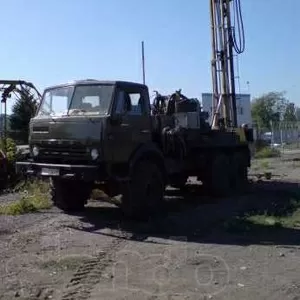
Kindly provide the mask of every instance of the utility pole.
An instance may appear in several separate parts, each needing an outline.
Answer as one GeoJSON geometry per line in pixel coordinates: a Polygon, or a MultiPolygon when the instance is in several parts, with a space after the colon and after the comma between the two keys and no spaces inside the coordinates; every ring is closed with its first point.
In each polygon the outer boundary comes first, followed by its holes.
{"type": "Polygon", "coordinates": [[[144,47],[144,41],[142,41],[142,66],[143,80],[143,84],[145,84],[145,62],[144,47]]]}

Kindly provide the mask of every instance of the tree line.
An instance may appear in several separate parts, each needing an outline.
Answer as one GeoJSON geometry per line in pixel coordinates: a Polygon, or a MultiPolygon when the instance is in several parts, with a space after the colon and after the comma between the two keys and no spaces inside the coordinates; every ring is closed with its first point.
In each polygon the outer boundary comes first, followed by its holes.
{"type": "Polygon", "coordinates": [[[271,130],[272,124],[282,122],[291,122],[289,123],[300,121],[300,108],[297,107],[294,102],[289,101],[286,96],[284,92],[271,92],[261,95],[260,97],[254,98],[251,104],[251,111],[252,119],[254,124],[257,128],[271,130]]]}

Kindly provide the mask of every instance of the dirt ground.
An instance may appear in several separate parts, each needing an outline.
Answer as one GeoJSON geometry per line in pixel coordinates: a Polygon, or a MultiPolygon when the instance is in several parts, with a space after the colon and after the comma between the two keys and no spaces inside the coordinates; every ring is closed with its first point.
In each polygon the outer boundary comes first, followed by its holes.
{"type": "MultiPolygon", "coordinates": [[[[57,209],[53,208],[44,212],[19,216],[0,216],[0,299],[116,299],[179,299],[300,299],[300,230],[296,225],[292,228],[246,224],[237,217],[248,212],[262,213],[271,206],[282,208],[291,196],[291,190],[296,195],[300,181],[300,154],[295,151],[280,158],[254,161],[249,177],[254,181],[247,194],[226,199],[213,200],[206,196],[196,182],[190,186],[189,192],[183,194],[176,190],[169,190],[166,199],[169,212],[162,217],[145,223],[130,222],[122,219],[119,209],[108,203],[91,201],[84,214],[71,216],[63,214],[57,209]],[[257,181],[258,174],[267,171],[272,172],[272,179],[257,181]]],[[[0,196],[0,201],[13,201],[17,195],[0,196]]]]}

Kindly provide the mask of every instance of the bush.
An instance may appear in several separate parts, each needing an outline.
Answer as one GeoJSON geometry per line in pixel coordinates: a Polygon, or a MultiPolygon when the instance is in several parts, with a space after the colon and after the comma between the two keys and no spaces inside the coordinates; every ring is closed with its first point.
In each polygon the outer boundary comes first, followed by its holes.
{"type": "MultiPolygon", "coordinates": [[[[17,151],[17,146],[14,140],[10,138],[6,138],[6,148],[7,168],[7,173],[6,188],[12,188],[23,178],[18,178],[18,177],[15,171],[15,164],[18,160],[22,159],[21,154],[21,153],[17,151]]],[[[5,148],[4,141],[3,138],[0,142],[0,147],[3,152],[4,152],[5,148]]]]}
{"type": "Polygon", "coordinates": [[[269,147],[265,147],[256,152],[255,157],[255,158],[260,159],[265,158],[269,158],[280,157],[280,151],[277,149],[269,147]]]}
{"type": "Polygon", "coordinates": [[[51,207],[51,203],[49,195],[49,183],[44,181],[35,180],[30,182],[24,182],[22,189],[22,193],[21,199],[15,202],[3,205],[0,205],[0,214],[11,215],[18,215],[38,211],[42,209],[46,209],[51,207]]]}
{"type": "Polygon", "coordinates": [[[261,139],[257,139],[259,140],[256,140],[254,144],[255,146],[255,150],[258,151],[259,151],[267,147],[269,147],[270,143],[268,141],[261,139]]]}
{"type": "MultiPolygon", "coordinates": [[[[15,162],[17,153],[17,149],[16,144],[13,139],[9,138],[6,138],[6,151],[7,149],[6,155],[9,162],[15,162]]],[[[0,143],[0,146],[3,151],[5,150],[4,147],[4,140],[2,139],[0,143]]]]}

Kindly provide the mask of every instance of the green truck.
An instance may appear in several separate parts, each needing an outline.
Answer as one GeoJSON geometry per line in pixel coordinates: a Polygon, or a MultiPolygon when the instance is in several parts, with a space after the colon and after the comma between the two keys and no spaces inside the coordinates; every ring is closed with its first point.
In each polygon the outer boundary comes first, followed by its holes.
{"type": "Polygon", "coordinates": [[[158,212],[164,200],[165,188],[169,185],[179,188],[184,187],[189,176],[196,176],[214,196],[228,196],[231,192],[242,191],[247,184],[247,172],[251,162],[247,141],[242,140],[236,130],[226,128],[212,129],[207,122],[207,113],[203,112],[197,100],[188,98],[178,91],[166,96],[157,93],[154,102],[150,102],[148,86],[139,83],[122,81],[103,81],[89,79],[53,86],[45,89],[37,112],[30,122],[29,144],[30,148],[30,160],[16,162],[16,171],[27,176],[46,177],[51,178],[51,194],[54,205],[66,212],[71,212],[83,210],[94,187],[98,185],[111,197],[120,196],[120,207],[127,217],[145,217],[158,212]]]}

